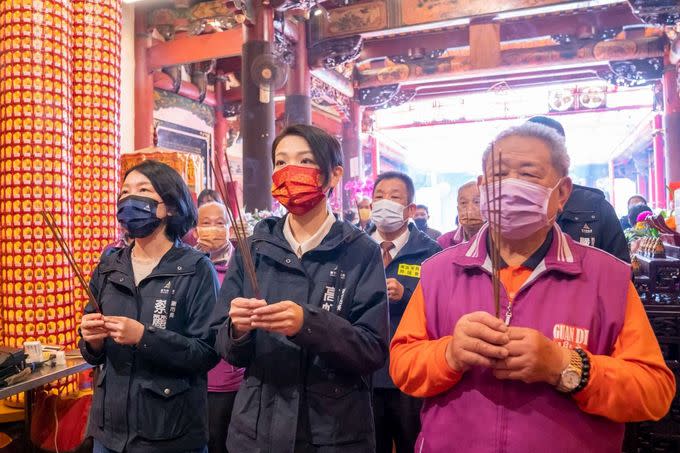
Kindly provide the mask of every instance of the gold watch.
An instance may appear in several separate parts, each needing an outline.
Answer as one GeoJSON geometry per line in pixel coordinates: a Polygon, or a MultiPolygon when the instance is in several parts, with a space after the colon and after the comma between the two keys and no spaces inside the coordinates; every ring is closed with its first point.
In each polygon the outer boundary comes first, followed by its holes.
{"type": "Polygon", "coordinates": [[[573,392],[578,387],[581,382],[583,371],[583,360],[580,354],[574,350],[570,350],[570,361],[566,368],[562,372],[558,383],[556,387],[558,391],[565,393],[573,392]]]}

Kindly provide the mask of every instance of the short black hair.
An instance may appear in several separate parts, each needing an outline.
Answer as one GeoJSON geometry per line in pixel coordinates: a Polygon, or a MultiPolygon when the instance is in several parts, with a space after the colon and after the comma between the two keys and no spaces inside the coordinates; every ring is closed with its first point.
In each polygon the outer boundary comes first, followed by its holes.
{"type": "Polygon", "coordinates": [[[645,205],[635,205],[629,209],[628,214],[628,219],[631,227],[635,227],[637,222],[637,218],[641,213],[646,212],[653,212],[649,206],[645,205]]]}
{"type": "Polygon", "coordinates": [[[343,167],[343,157],[342,148],[339,140],[322,129],[314,126],[303,124],[297,124],[286,127],[273,141],[271,153],[272,158],[272,162],[275,166],[275,155],[276,149],[283,138],[291,135],[300,137],[306,140],[309,145],[315,160],[321,172],[324,184],[328,183],[335,168],[339,166],[343,167]]]}
{"type": "Polygon", "coordinates": [[[153,160],[146,160],[128,170],[125,174],[123,181],[131,173],[136,171],[147,177],[165,204],[169,215],[166,221],[166,235],[173,241],[180,239],[197,224],[197,211],[189,190],[179,173],[166,164],[153,160]]]}
{"type": "Polygon", "coordinates": [[[210,189],[205,189],[200,192],[197,198],[197,204],[200,208],[202,205],[211,201],[215,201],[223,203],[220,195],[217,191],[210,189]]]}
{"type": "Polygon", "coordinates": [[[416,207],[416,209],[422,209],[426,211],[429,215],[429,210],[427,206],[423,204],[417,204],[416,207]]]}
{"type": "Polygon", "coordinates": [[[406,187],[407,191],[407,200],[409,204],[413,203],[415,196],[415,187],[413,182],[411,178],[406,174],[401,172],[395,171],[389,171],[380,174],[376,179],[373,190],[373,195],[375,195],[375,191],[378,186],[380,182],[390,179],[398,179],[402,181],[406,187]]]}
{"type": "Polygon", "coordinates": [[[566,138],[565,132],[564,128],[560,122],[552,118],[545,116],[535,116],[531,118],[526,122],[537,123],[551,128],[564,138],[566,138]]]}

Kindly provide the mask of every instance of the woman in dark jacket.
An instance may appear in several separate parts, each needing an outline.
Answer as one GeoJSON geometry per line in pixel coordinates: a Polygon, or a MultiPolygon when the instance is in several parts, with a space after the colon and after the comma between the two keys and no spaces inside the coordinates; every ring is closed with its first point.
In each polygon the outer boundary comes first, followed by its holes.
{"type": "Polygon", "coordinates": [[[342,150],[337,140],[318,128],[299,125],[287,128],[274,141],[272,154],[274,166],[272,193],[290,212],[282,219],[271,218],[258,223],[249,243],[255,266],[261,299],[257,299],[245,271],[242,256],[238,250],[231,263],[219,297],[219,330],[216,349],[229,363],[246,368],[245,380],[236,396],[227,443],[228,450],[236,452],[372,452],[375,447],[369,376],[383,365],[387,357],[388,337],[388,319],[385,277],[379,247],[369,237],[349,223],[336,220],[327,206],[326,196],[342,178],[342,150]]]}
{"type": "Polygon", "coordinates": [[[103,365],[97,379],[88,425],[88,434],[95,438],[94,452],[152,453],[157,452],[207,452],[207,393],[206,374],[219,360],[213,348],[214,338],[209,327],[210,317],[215,305],[218,284],[213,266],[207,256],[185,245],[179,240],[196,222],[196,212],[187,187],[178,174],[167,165],[153,161],[146,161],[127,171],[118,203],[117,219],[134,240],[132,244],[103,258],[93,274],[90,286],[101,309],[101,314],[89,303],[82,320],[80,348],[85,360],[94,365],[103,365]]]}

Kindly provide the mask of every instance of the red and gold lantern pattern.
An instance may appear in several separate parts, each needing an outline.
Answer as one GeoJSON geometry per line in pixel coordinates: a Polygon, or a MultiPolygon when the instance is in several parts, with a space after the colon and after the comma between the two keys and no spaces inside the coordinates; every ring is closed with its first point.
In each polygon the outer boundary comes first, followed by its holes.
{"type": "MultiPolygon", "coordinates": [[[[116,238],[117,223],[115,215],[120,151],[120,76],[122,11],[120,0],[77,0],[72,2],[74,10],[73,43],[73,93],[74,109],[73,113],[74,199],[74,256],[86,276],[90,276],[100,257],[102,250],[116,238]]],[[[80,286],[75,287],[76,316],[79,323],[87,297],[80,286]]]]}
{"type": "Polygon", "coordinates": [[[2,318],[1,340],[6,346],[21,347],[24,341],[38,340],[44,343],[75,347],[77,329],[73,296],[74,278],[65,256],[39,213],[44,210],[53,213],[68,242],[72,242],[71,218],[72,214],[71,184],[72,170],[72,117],[70,43],[72,8],[69,0],[0,0],[0,215],[2,219],[0,230],[1,279],[0,298],[2,318]]]}

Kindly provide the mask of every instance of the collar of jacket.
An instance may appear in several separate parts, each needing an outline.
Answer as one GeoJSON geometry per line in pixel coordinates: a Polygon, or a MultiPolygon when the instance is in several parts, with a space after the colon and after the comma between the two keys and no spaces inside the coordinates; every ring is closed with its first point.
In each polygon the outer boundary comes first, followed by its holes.
{"type": "MultiPolygon", "coordinates": [[[[577,275],[583,272],[581,249],[574,246],[573,240],[569,237],[555,224],[553,228],[553,240],[545,257],[534,270],[530,279],[546,271],[554,271],[570,275],[577,275]]],[[[453,264],[468,268],[480,268],[491,273],[491,263],[487,247],[488,223],[472,239],[472,240],[450,249],[455,256],[452,257],[453,264]]]]}
{"type": "MultiPolygon", "coordinates": [[[[285,216],[280,218],[272,217],[263,220],[256,225],[252,238],[253,243],[264,242],[273,245],[288,252],[293,253],[290,246],[283,233],[283,228],[285,221],[285,216]]],[[[331,229],[319,246],[311,252],[322,252],[334,250],[343,244],[352,242],[358,238],[364,233],[354,226],[347,222],[336,220],[331,229]]]]}
{"type": "MultiPolygon", "coordinates": [[[[157,275],[179,275],[195,273],[197,263],[206,256],[202,253],[195,250],[181,241],[177,239],[171,248],[161,259],[158,265],[154,270],[147,278],[150,278],[157,275]]],[[[107,257],[103,257],[100,264],[101,273],[120,272],[132,278],[131,252],[133,245],[130,245],[113,253],[107,257]]]]}
{"type": "Polygon", "coordinates": [[[568,217],[572,214],[577,213],[590,212],[595,211],[600,209],[601,203],[606,201],[604,193],[598,189],[575,185],[574,184],[572,192],[565,205],[563,210],[558,216],[557,221],[559,222],[564,216],[568,217]]]}

